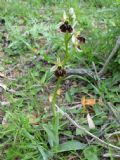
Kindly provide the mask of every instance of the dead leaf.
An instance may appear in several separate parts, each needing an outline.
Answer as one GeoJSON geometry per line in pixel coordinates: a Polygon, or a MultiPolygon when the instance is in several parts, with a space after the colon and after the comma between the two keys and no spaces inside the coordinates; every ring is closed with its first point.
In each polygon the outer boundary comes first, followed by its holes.
{"type": "Polygon", "coordinates": [[[92,119],[92,118],[88,112],[87,117],[87,121],[90,129],[95,129],[95,125],[92,119]]]}
{"type": "Polygon", "coordinates": [[[38,120],[36,114],[32,113],[32,114],[27,113],[26,116],[29,120],[29,123],[34,125],[38,125],[38,120]]]}
{"type": "Polygon", "coordinates": [[[52,94],[51,96],[50,94],[48,98],[49,102],[52,102],[53,98],[52,94]]]}
{"type": "Polygon", "coordinates": [[[1,106],[9,106],[10,104],[10,102],[2,101],[4,102],[0,102],[1,106]]]}
{"type": "Polygon", "coordinates": [[[84,95],[81,100],[81,103],[84,108],[86,105],[86,100],[84,95]]]}
{"type": "Polygon", "coordinates": [[[92,98],[86,99],[85,96],[83,98],[82,96],[81,103],[83,107],[88,106],[94,106],[96,103],[96,99],[92,98]]]}
{"type": "Polygon", "coordinates": [[[0,72],[0,77],[3,78],[7,78],[4,74],[0,72]]]}

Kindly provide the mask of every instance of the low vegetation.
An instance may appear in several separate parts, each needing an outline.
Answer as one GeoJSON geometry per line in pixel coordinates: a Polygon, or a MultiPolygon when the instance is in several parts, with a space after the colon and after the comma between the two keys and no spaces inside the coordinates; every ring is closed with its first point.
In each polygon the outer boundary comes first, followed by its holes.
{"type": "Polygon", "coordinates": [[[120,0],[70,0],[66,1],[50,0],[1,0],[0,7],[0,143],[0,159],[3,160],[110,160],[120,159],[120,93],[120,21],[120,0]]]}

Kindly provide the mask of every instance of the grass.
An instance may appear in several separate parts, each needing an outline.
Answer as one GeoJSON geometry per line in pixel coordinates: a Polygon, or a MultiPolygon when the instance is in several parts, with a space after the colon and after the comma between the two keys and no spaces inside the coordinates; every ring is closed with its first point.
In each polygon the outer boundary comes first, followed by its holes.
{"type": "MultiPolygon", "coordinates": [[[[49,71],[55,63],[58,56],[63,56],[64,48],[63,42],[64,38],[62,34],[58,33],[57,29],[64,10],[67,11],[70,7],[74,7],[78,22],[76,29],[81,32],[81,35],[86,37],[86,43],[83,47],[83,52],[78,53],[75,49],[70,49],[69,61],[67,62],[66,67],[75,68],[83,67],[93,69],[92,62],[96,64],[97,70],[100,70],[106,58],[114,46],[116,38],[119,34],[120,23],[119,25],[120,4],[119,0],[104,0],[83,1],[73,0],[63,1],[51,0],[47,1],[39,0],[18,1],[14,0],[9,1],[1,0],[0,7],[0,15],[1,19],[5,19],[5,25],[0,25],[0,34],[1,40],[0,47],[0,73],[4,73],[7,78],[1,78],[1,83],[5,84],[10,90],[0,94],[0,102],[9,102],[10,105],[0,106],[0,114],[4,121],[4,123],[0,125],[0,159],[3,160],[54,160],[75,160],[79,159],[84,160],[96,160],[103,159],[103,154],[105,153],[120,154],[110,148],[105,148],[95,140],[91,142],[91,138],[81,131],[77,129],[61,115],[56,112],[58,118],[55,119],[55,124],[52,114],[52,110],[50,100],[51,95],[53,94],[56,87],[56,82],[53,78],[53,73],[49,71]],[[5,42],[3,37],[5,37],[5,42]]],[[[119,134],[116,135],[109,138],[109,134],[119,131],[119,124],[117,120],[120,116],[120,89],[119,85],[120,79],[120,54],[119,50],[118,53],[109,66],[108,70],[100,84],[98,85],[95,80],[83,77],[77,76],[66,77],[59,86],[61,90],[57,95],[56,103],[66,112],[71,115],[75,121],[79,123],[97,136],[108,142],[113,143],[120,147],[119,134]],[[82,108],[74,109],[70,109],[74,106],[81,103],[82,96],[98,99],[96,104],[90,113],[92,115],[96,128],[92,131],[88,126],[86,115],[82,108]],[[112,111],[107,104],[107,102],[112,102],[112,111]]],[[[116,159],[111,156],[110,159],[116,159]]],[[[104,158],[106,160],[109,158],[104,158]]]]}

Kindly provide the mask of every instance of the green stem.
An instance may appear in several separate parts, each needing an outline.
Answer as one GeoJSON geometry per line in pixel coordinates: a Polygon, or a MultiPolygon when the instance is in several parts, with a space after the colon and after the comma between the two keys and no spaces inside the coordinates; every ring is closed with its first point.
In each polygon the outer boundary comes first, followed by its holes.
{"type": "MultiPolygon", "coordinates": [[[[57,81],[56,87],[55,90],[53,94],[52,101],[52,105],[53,119],[53,127],[55,135],[55,145],[58,145],[59,143],[59,113],[57,113],[56,108],[57,93],[57,89],[58,90],[62,80],[64,79],[61,77],[59,77],[57,81]]],[[[64,37],[65,49],[65,56],[63,60],[63,67],[65,65],[67,61],[69,56],[68,47],[69,42],[71,38],[67,32],[64,37]]]]}
{"type": "Polygon", "coordinates": [[[55,139],[56,143],[54,144],[58,145],[59,143],[59,131],[58,133],[59,129],[59,115],[56,110],[56,106],[54,105],[56,105],[57,95],[57,90],[58,90],[62,80],[62,77],[58,78],[55,90],[53,96],[52,104],[53,118],[53,127],[55,135],[55,139]]]}
{"type": "Polygon", "coordinates": [[[60,78],[62,77],[58,78],[55,90],[53,95],[52,104],[52,109],[54,117],[56,116],[56,105],[55,107],[57,95],[57,90],[59,89],[59,85],[60,85],[62,79],[60,78]]]}
{"type": "Polygon", "coordinates": [[[72,36],[69,36],[69,34],[67,32],[64,37],[65,51],[65,56],[63,62],[63,67],[65,65],[68,60],[69,56],[68,47],[69,42],[72,36]]]}

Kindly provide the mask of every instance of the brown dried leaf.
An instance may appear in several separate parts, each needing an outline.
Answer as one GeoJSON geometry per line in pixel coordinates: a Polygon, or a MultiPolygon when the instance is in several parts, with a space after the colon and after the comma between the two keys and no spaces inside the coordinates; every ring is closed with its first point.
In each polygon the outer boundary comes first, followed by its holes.
{"type": "Polygon", "coordinates": [[[92,98],[86,99],[85,96],[83,98],[82,96],[81,103],[83,107],[88,106],[94,106],[96,103],[96,99],[92,98]]]}
{"type": "Polygon", "coordinates": [[[32,113],[32,114],[27,113],[26,115],[29,120],[29,123],[34,125],[38,125],[38,119],[36,118],[38,118],[36,114],[32,113]]]}

